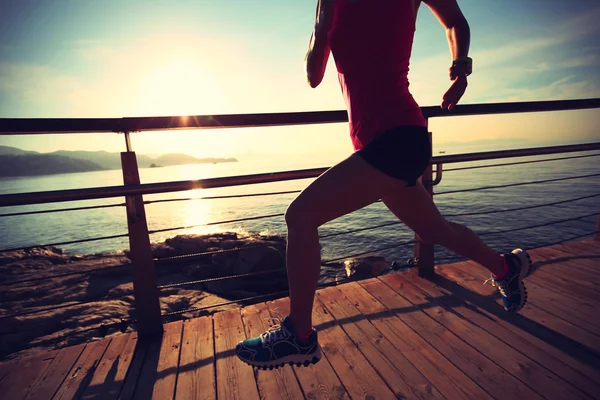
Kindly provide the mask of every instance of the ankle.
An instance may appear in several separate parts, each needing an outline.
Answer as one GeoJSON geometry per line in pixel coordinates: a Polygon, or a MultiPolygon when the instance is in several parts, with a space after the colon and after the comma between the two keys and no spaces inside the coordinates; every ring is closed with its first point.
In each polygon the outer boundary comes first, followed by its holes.
{"type": "Polygon", "coordinates": [[[493,278],[498,279],[500,279],[506,276],[508,272],[508,265],[503,254],[499,256],[500,260],[500,267],[498,270],[499,274],[496,274],[492,273],[493,278]]]}
{"type": "Polygon", "coordinates": [[[290,315],[291,322],[297,337],[303,340],[308,339],[311,335],[313,331],[313,329],[310,323],[306,324],[301,324],[299,325],[295,323],[294,318],[290,315]]]}

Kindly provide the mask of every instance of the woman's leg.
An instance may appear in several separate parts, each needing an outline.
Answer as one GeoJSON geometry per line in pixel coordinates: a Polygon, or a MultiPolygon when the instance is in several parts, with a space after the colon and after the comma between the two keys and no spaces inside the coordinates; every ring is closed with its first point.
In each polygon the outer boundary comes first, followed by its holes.
{"type": "Polygon", "coordinates": [[[314,298],[320,270],[320,249],[318,237],[318,227],[327,222],[366,206],[380,199],[390,192],[400,196],[407,192],[406,182],[391,177],[375,169],[358,155],[354,154],[327,171],[306,188],[289,206],[285,216],[288,229],[287,246],[287,266],[290,296],[290,317],[298,334],[303,335],[312,329],[311,317],[314,298]]]}
{"type": "Polygon", "coordinates": [[[447,221],[439,212],[431,197],[419,181],[416,186],[392,193],[388,193],[383,199],[384,204],[404,223],[411,229],[418,234],[420,238],[426,242],[441,245],[462,256],[472,259],[488,269],[495,275],[501,275],[503,271],[503,262],[499,254],[486,245],[473,231],[463,225],[447,221]]]}

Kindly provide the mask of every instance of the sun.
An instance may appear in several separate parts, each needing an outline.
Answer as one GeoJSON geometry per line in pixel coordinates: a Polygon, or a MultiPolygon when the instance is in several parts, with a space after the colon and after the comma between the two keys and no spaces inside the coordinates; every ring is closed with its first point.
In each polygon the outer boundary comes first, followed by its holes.
{"type": "Polygon", "coordinates": [[[171,60],[152,68],[141,83],[139,103],[139,114],[147,116],[169,116],[213,114],[226,109],[226,97],[216,78],[210,74],[197,62],[190,60],[171,60]]]}

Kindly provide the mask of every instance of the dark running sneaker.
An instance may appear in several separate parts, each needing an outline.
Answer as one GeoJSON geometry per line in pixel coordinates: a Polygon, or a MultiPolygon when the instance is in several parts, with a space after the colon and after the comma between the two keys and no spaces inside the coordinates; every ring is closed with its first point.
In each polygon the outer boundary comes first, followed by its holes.
{"type": "Polygon", "coordinates": [[[524,306],[527,300],[527,292],[522,280],[530,273],[531,261],[529,255],[521,249],[516,249],[509,253],[503,255],[508,267],[508,272],[503,278],[497,279],[492,276],[487,282],[492,281],[492,286],[497,286],[500,292],[505,310],[509,312],[517,312],[524,306]]]}
{"type": "Polygon", "coordinates": [[[304,366],[317,363],[321,357],[321,351],[317,339],[317,333],[314,329],[310,337],[305,340],[298,338],[289,317],[285,317],[280,325],[275,325],[259,336],[239,342],[236,347],[236,354],[241,360],[250,365],[266,370],[281,367],[288,363],[291,365],[304,366]]]}

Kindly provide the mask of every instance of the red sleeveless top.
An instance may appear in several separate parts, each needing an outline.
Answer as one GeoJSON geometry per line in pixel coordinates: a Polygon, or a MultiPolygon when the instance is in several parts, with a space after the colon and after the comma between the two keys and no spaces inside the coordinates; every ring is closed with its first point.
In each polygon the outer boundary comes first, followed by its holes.
{"type": "Polygon", "coordinates": [[[337,68],[339,80],[348,110],[351,137],[355,150],[361,149],[378,135],[392,128],[400,126],[426,126],[426,122],[416,102],[409,91],[408,72],[414,34],[416,26],[412,0],[336,0],[333,25],[329,33],[330,46],[337,68]]]}

